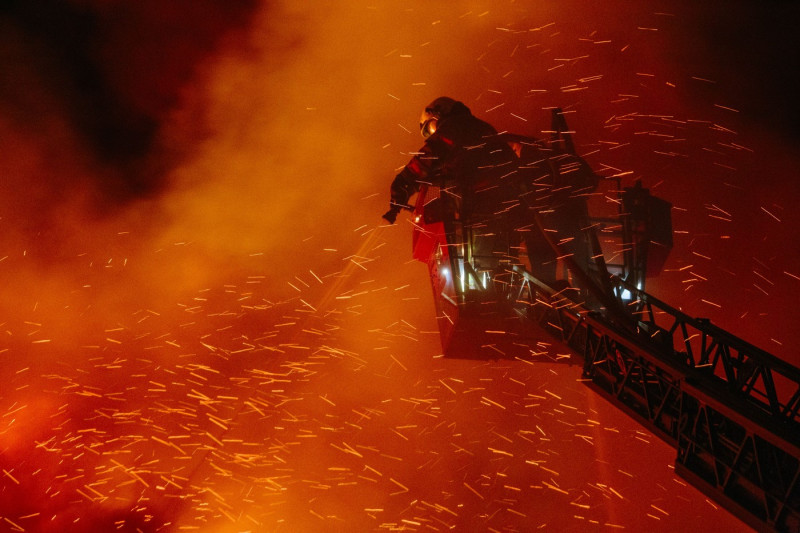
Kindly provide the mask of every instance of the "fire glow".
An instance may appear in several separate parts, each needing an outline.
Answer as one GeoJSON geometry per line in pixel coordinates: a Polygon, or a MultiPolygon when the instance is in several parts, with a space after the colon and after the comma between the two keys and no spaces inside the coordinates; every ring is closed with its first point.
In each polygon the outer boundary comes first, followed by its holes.
{"type": "Polygon", "coordinates": [[[797,196],[796,163],[753,118],[745,93],[735,93],[709,50],[690,68],[681,66],[683,35],[700,38],[695,23],[708,13],[606,5],[575,20],[577,10],[564,5],[456,1],[445,7],[416,2],[307,8],[252,2],[235,17],[221,20],[219,6],[203,16],[183,2],[197,34],[182,35],[181,14],[144,3],[121,23],[105,2],[71,2],[73,16],[100,26],[78,54],[118,104],[104,103],[131,136],[123,154],[97,140],[103,131],[78,92],[50,70],[46,39],[8,13],[3,13],[3,60],[21,83],[1,94],[2,171],[0,286],[0,525],[8,531],[188,531],[455,530],[612,529],[671,531],[701,525],[734,531],[745,527],[671,472],[672,451],[581,385],[578,370],[560,362],[566,349],[547,340],[531,348],[531,361],[441,359],[427,275],[410,260],[410,220],[379,228],[392,174],[421,144],[415,125],[420,106],[440,94],[456,95],[499,128],[544,137],[549,107],[566,108],[580,150],[601,175],[643,180],[675,204],[676,249],[666,272],[651,284],[655,293],[786,357],[797,341],[788,312],[800,285],[797,250],[787,246],[798,217],[787,206],[797,196]],[[163,31],[152,46],[136,47],[141,27],[163,31]]]}

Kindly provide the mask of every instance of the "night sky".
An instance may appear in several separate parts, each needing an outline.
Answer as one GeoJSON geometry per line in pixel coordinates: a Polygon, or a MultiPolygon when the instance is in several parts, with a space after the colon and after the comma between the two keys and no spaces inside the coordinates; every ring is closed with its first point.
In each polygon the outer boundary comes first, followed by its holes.
{"type": "Polygon", "coordinates": [[[800,53],[794,26],[800,11],[794,2],[498,1],[339,3],[335,2],[12,0],[0,5],[0,378],[0,531],[174,531],[477,530],[674,530],[746,531],[745,526],[671,473],[674,452],[579,383],[579,368],[552,362],[566,351],[545,337],[534,349],[543,362],[442,360],[426,268],[410,259],[411,226],[404,214],[393,227],[383,226],[390,181],[422,142],[416,125],[422,107],[437,96],[452,95],[499,129],[540,137],[549,127],[549,108],[564,108],[579,151],[601,176],[622,176],[624,186],[637,180],[673,205],[675,245],[663,273],[649,281],[648,290],[678,308],[712,322],[798,366],[800,337],[792,311],[800,294],[800,216],[793,205],[800,197],[800,53]]]}

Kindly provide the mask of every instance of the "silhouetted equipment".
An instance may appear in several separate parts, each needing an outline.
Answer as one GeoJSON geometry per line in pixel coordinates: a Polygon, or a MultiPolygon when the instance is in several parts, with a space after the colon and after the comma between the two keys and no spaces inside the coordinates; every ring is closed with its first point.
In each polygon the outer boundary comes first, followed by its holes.
{"type": "MultiPolygon", "coordinates": [[[[676,472],[758,531],[800,532],[800,370],[703,319],[690,317],[643,291],[647,277],[659,273],[673,244],[669,203],[653,196],[639,184],[622,190],[617,180],[607,179],[600,184],[614,190],[593,194],[591,200],[616,197],[614,213],[591,214],[586,228],[588,253],[558,253],[568,272],[560,279],[544,281],[533,276],[520,246],[507,237],[505,250],[496,246],[491,257],[475,257],[476,226],[448,210],[445,197],[453,192],[426,185],[419,192],[414,213],[413,257],[428,265],[444,355],[448,357],[529,357],[532,343],[545,331],[574,350],[574,357],[582,359],[584,377],[590,386],[677,449],[676,472]]],[[[574,150],[562,113],[555,110],[549,160],[574,150]]],[[[509,231],[542,231],[555,251],[564,252],[563,243],[554,241],[533,209],[535,223],[509,231]]],[[[542,141],[507,135],[508,142],[539,147],[542,141]]]]}
{"type": "Polygon", "coordinates": [[[632,265],[632,270],[626,273],[633,280],[644,282],[647,277],[659,275],[672,247],[671,204],[659,198],[650,195],[647,189],[642,188],[641,182],[637,181],[635,186],[625,190],[621,197],[624,214],[623,223],[624,240],[627,243],[625,265],[632,265]]]}

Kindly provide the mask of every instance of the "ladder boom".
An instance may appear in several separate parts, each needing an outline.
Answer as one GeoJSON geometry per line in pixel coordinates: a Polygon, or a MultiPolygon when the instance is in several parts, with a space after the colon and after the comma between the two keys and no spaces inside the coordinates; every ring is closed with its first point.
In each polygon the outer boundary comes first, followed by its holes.
{"type": "Polygon", "coordinates": [[[677,449],[676,472],[759,531],[799,531],[800,525],[800,370],[703,319],[692,318],[634,287],[628,287],[644,305],[639,334],[633,334],[607,321],[603,315],[564,304],[563,299],[520,267],[515,267],[514,292],[517,312],[540,326],[571,347],[583,360],[583,373],[590,386],[677,449]],[[655,316],[672,322],[668,328],[656,325],[655,316]]]}

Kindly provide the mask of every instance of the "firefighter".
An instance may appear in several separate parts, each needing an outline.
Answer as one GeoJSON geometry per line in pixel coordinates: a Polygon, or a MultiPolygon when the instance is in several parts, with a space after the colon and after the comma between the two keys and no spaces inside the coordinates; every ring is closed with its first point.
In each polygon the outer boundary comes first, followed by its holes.
{"type": "Polygon", "coordinates": [[[596,176],[581,158],[545,143],[527,137],[524,146],[512,141],[518,136],[498,134],[494,127],[474,116],[466,105],[449,97],[439,97],[424,108],[420,120],[420,131],[426,142],[394,179],[391,185],[390,209],[382,217],[393,224],[402,208],[410,209],[409,201],[424,182],[440,187],[445,206],[440,205],[443,221],[457,220],[463,224],[471,243],[472,257],[479,268],[494,268],[498,258],[525,241],[532,273],[542,281],[552,286],[558,277],[556,269],[559,255],[571,254],[583,270],[591,260],[585,230],[588,216],[584,193],[596,187],[596,176]],[[557,254],[551,243],[555,239],[564,253],[557,254]]]}
{"type": "Polygon", "coordinates": [[[491,185],[496,182],[501,172],[508,172],[515,162],[516,157],[509,145],[498,137],[495,128],[474,116],[466,105],[449,97],[439,97],[432,102],[423,110],[420,120],[420,131],[426,142],[394,179],[391,185],[390,209],[382,216],[390,223],[394,223],[399,212],[404,208],[410,208],[408,201],[419,189],[421,183],[429,183],[443,188],[452,199],[458,213],[462,217],[488,211],[493,202],[491,185]]]}
{"type": "Polygon", "coordinates": [[[507,239],[510,231],[504,226],[509,222],[499,208],[509,194],[509,187],[498,187],[502,174],[512,173],[517,163],[517,156],[507,142],[500,137],[493,126],[475,117],[464,103],[448,97],[439,97],[424,108],[420,120],[420,131],[426,142],[394,179],[391,185],[390,209],[382,217],[392,224],[403,207],[410,209],[409,200],[419,189],[423,182],[439,187],[441,191],[438,208],[448,233],[455,231],[453,223],[459,220],[465,232],[464,238],[471,243],[469,248],[474,266],[480,269],[493,269],[499,256],[508,248],[507,239]]]}

